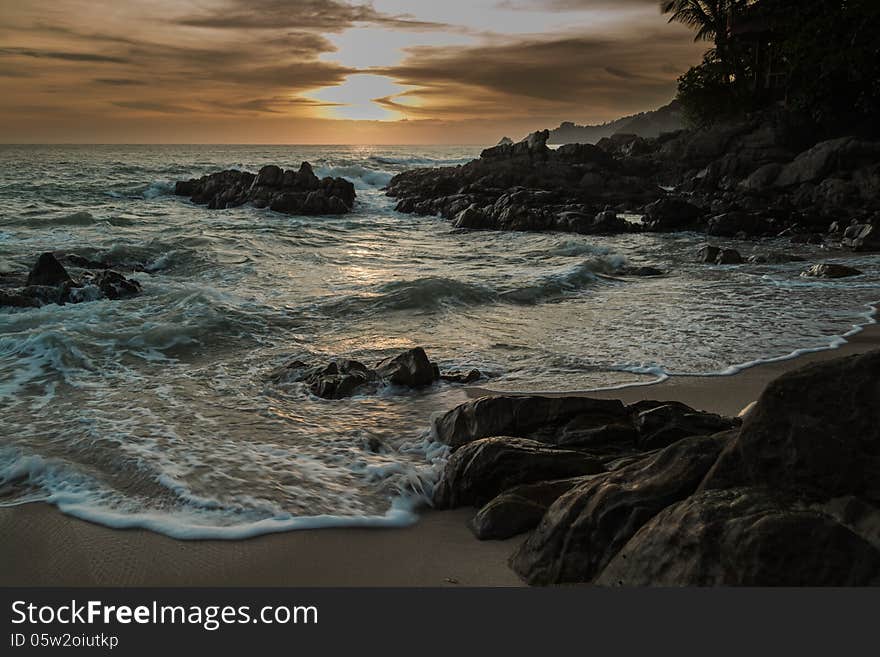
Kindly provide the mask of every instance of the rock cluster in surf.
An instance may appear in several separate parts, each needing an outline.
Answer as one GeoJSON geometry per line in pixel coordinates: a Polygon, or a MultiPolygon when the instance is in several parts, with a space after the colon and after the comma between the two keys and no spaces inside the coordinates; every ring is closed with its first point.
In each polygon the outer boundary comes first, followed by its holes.
{"type": "Polygon", "coordinates": [[[788,114],[766,113],[704,129],[680,131],[649,139],[623,133],[603,139],[596,144],[567,144],[555,150],[546,147],[547,131],[537,132],[517,144],[502,144],[484,151],[480,158],[462,166],[411,170],[393,177],[386,192],[398,200],[397,211],[447,217],[459,228],[534,231],[554,230],[587,234],[695,230],[719,237],[784,236],[796,242],[835,242],[856,250],[880,250],[880,152],[880,143],[847,136],[818,143],[788,114]],[[642,223],[625,221],[621,213],[643,214],[642,223]]]}
{"type": "Polygon", "coordinates": [[[880,585],[880,418],[877,407],[880,355],[879,351],[811,365],[783,376],[771,383],[743,421],[697,412],[679,403],[643,402],[625,407],[621,402],[583,398],[489,397],[464,404],[435,421],[436,437],[454,449],[433,495],[437,507],[477,506],[472,526],[479,538],[502,538],[531,531],[511,559],[512,568],[531,584],[587,582],[610,586],[805,585],[880,585]]]}
{"type": "Polygon", "coordinates": [[[46,252],[40,255],[29,272],[17,272],[0,274],[0,306],[27,308],[40,307],[49,304],[61,305],[101,299],[119,299],[139,294],[142,285],[136,280],[127,278],[104,263],[96,263],[75,254],[62,257],[67,263],[79,269],[73,277],[55,254],[46,252]]]}
{"type": "Polygon", "coordinates": [[[258,208],[267,208],[277,212],[293,215],[336,215],[351,212],[356,195],[353,184],[346,179],[327,177],[319,179],[308,162],[303,162],[298,171],[282,169],[274,165],[263,166],[257,174],[235,170],[228,170],[210,174],[200,178],[177,182],[174,191],[175,195],[189,197],[193,203],[205,205],[210,209],[220,209],[237,207],[249,203],[258,208]]]}
{"type": "Polygon", "coordinates": [[[269,376],[275,384],[302,383],[316,396],[327,399],[339,399],[373,391],[384,384],[410,388],[422,388],[441,380],[453,383],[472,383],[484,377],[483,373],[475,369],[465,372],[453,371],[442,373],[437,363],[430,361],[423,348],[417,347],[383,360],[371,368],[358,361],[347,359],[336,359],[323,366],[312,366],[300,360],[293,360],[274,370],[269,376]]]}

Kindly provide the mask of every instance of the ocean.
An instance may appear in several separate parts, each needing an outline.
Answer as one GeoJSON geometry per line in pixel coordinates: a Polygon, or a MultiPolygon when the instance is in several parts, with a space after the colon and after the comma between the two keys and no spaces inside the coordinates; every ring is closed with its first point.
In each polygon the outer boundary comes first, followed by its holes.
{"type": "MultiPolygon", "coordinates": [[[[644,383],[682,374],[728,375],[756,362],[841,345],[846,336],[872,320],[872,306],[880,297],[880,267],[874,256],[847,259],[865,275],[832,281],[802,279],[798,272],[830,255],[820,246],[797,246],[810,262],[769,265],[712,266],[696,263],[696,251],[707,238],[696,234],[631,234],[620,236],[455,231],[445,219],[398,214],[381,189],[395,173],[414,167],[462,164],[479,155],[480,147],[122,146],[0,146],[0,273],[27,270],[43,251],[59,251],[144,265],[141,295],[133,299],[0,311],[0,507],[45,500],[68,514],[115,527],[144,527],[178,538],[241,538],[274,531],[327,526],[397,526],[412,523],[427,500],[448,452],[430,437],[430,418],[466,400],[462,387],[443,383],[420,391],[389,388],[372,395],[332,401],[315,398],[298,385],[271,385],[267,373],[291,357],[321,365],[338,356],[372,363],[418,344],[444,369],[479,369],[494,376],[483,384],[493,390],[540,391],[584,390],[644,383]],[[266,164],[296,167],[309,160],[317,174],[347,177],[358,189],[354,213],[336,217],[291,217],[249,207],[210,211],[171,194],[174,181],[232,167],[254,171],[266,164]],[[669,275],[650,279],[621,275],[625,266],[657,266],[669,275]]],[[[723,240],[743,253],[793,250],[784,240],[749,243],[723,240]]]]}

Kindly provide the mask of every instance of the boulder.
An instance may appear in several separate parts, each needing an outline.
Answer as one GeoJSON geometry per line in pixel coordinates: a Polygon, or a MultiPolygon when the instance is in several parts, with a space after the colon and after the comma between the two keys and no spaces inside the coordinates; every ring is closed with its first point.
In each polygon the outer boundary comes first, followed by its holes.
{"type": "Polygon", "coordinates": [[[618,400],[606,400],[576,397],[509,396],[502,395],[484,397],[458,406],[434,421],[434,429],[437,440],[455,449],[481,438],[503,435],[533,439],[551,444],[584,446],[606,444],[634,444],[636,435],[629,410],[618,400]]]}
{"type": "Polygon", "coordinates": [[[761,489],[746,488],[707,491],[670,506],[647,522],[605,566],[594,583],[604,586],[852,586],[880,584],[880,550],[827,515],[801,506],[796,500],[761,489]]]}
{"type": "Polygon", "coordinates": [[[548,510],[538,526],[511,558],[512,568],[531,584],[550,584],[591,581],[644,524],[665,508],[693,494],[726,445],[733,439],[733,432],[724,434],[686,438],[666,448],[657,454],[583,483],[561,496],[548,510]]]}
{"type": "Polygon", "coordinates": [[[737,486],[765,486],[795,491],[802,497],[825,499],[836,496],[853,495],[880,503],[880,404],[880,350],[814,364],[783,375],[769,384],[744,422],[738,438],[722,456],[704,483],[704,488],[723,488],[737,486]]]}
{"type": "Polygon", "coordinates": [[[581,477],[541,482],[516,486],[499,494],[480,509],[469,524],[476,537],[481,540],[502,540],[526,532],[537,526],[549,506],[570,489],[596,475],[588,475],[581,477]]]}
{"type": "Polygon", "coordinates": [[[299,360],[289,362],[272,372],[269,377],[275,384],[302,383],[316,396],[326,399],[339,399],[351,396],[365,390],[365,386],[378,384],[378,378],[374,372],[358,361],[343,359],[333,361],[322,367],[311,367],[299,360]]]}
{"type": "Polygon", "coordinates": [[[429,360],[424,350],[420,347],[416,347],[396,356],[383,360],[377,364],[374,370],[379,377],[395,385],[411,387],[423,387],[431,384],[439,378],[439,371],[436,365],[429,360]]]}
{"type": "Polygon", "coordinates": [[[769,226],[761,216],[744,212],[734,211],[714,216],[709,219],[706,233],[713,236],[734,237],[741,233],[748,235],[760,235],[768,231],[769,226]]]}
{"type": "Polygon", "coordinates": [[[108,299],[115,300],[136,295],[141,291],[141,286],[139,282],[133,279],[128,279],[118,272],[110,269],[105,269],[100,271],[89,279],[88,282],[97,287],[100,291],[102,295],[108,299]]]}
{"type": "Polygon", "coordinates": [[[67,283],[71,283],[72,279],[66,270],[52,253],[42,253],[28,275],[27,280],[27,285],[48,286],[56,286],[67,283]]]}
{"type": "Polygon", "coordinates": [[[442,476],[435,488],[433,498],[435,507],[443,509],[464,506],[482,506],[504,491],[519,485],[555,479],[561,479],[603,472],[605,468],[598,459],[578,451],[556,448],[534,440],[503,436],[475,440],[455,451],[445,465],[442,476]]]}
{"type": "Polygon", "coordinates": [[[734,249],[721,249],[716,259],[716,264],[723,265],[741,264],[743,260],[739,252],[734,249]]]}
{"type": "Polygon", "coordinates": [[[822,263],[813,266],[807,270],[801,273],[801,277],[826,278],[841,278],[861,275],[862,272],[854,268],[840,264],[830,263],[822,263]]]}

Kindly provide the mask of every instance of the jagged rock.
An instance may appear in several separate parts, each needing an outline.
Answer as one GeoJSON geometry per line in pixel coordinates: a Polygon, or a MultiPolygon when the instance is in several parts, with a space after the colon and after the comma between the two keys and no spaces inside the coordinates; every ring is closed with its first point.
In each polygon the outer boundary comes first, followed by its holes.
{"type": "Polygon", "coordinates": [[[703,492],[667,508],[655,516],[638,531],[606,566],[594,583],[605,586],[851,586],[880,584],[880,550],[827,515],[805,508],[795,500],[763,489],[730,489],[703,492]]]}
{"type": "Polygon", "coordinates": [[[560,497],[548,510],[536,529],[513,555],[510,566],[531,584],[550,584],[568,582],[586,582],[592,580],[633,536],[639,528],[664,508],[693,494],[724,448],[733,437],[731,433],[687,438],[664,449],[660,453],[591,480],[574,488],[560,497]]]}
{"type": "Polygon", "coordinates": [[[498,436],[474,441],[455,451],[445,465],[443,474],[434,491],[434,505],[439,508],[454,508],[462,506],[481,506],[503,492],[517,485],[598,473],[606,469],[598,459],[578,451],[551,447],[538,441],[514,437],[498,436]]]}
{"type": "Polygon", "coordinates": [[[734,237],[741,233],[751,236],[766,233],[769,227],[766,221],[761,216],[744,212],[727,212],[713,217],[709,219],[706,233],[713,236],[734,237]]]}
{"type": "Polygon", "coordinates": [[[52,253],[44,253],[39,256],[37,261],[27,277],[27,286],[57,286],[66,283],[71,283],[72,279],[66,270],[52,253]]]}
{"type": "Polygon", "coordinates": [[[800,154],[790,163],[784,166],[775,182],[778,187],[786,187],[816,182],[835,171],[850,170],[875,163],[880,155],[880,144],[860,141],[852,137],[844,137],[821,142],[800,154]]]}
{"type": "Polygon", "coordinates": [[[240,206],[249,202],[259,208],[268,208],[277,212],[296,215],[341,214],[352,211],[356,194],[352,183],[342,178],[330,178],[318,179],[309,163],[303,162],[298,171],[285,171],[274,165],[265,166],[256,174],[234,170],[228,170],[207,175],[197,180],[180,181],[175,184],[175,195],[190,197],[193,203],[207,205],[209,209],[222,209],[240,206]]]}
{"type": "Polygon", "coordinates": [[[103,296],[111,300],[115,300],[136,295],[141,291],[141,286],[139,282],[133,279],[128,279],[118,272],[108,269],[104,269],[95,274],[88,282],[97,287],[103,296]]]}
{"type": "Polygon", "coordinates": [[[880,233],[874,225],[868,224],[857,224],[846,229],[842,244],[860,252],[867,251],[876,251],[880,250],[880,233]]]}
{"type": "Polygon", "coordinates": [[[428,358],[424,350],[419,346],[394,357],[383,360],[377,364],[374,370],[379,377],[395,385],[411,387],[420,387],[429,385],[440,378],[439,370],[428,358]]]}
{"type": "Polygon", "coordinates": [[[525,532],[537,526],[551,504],[557,500],[560,496],[594,475],[587,475],[582,477],[539,482],[517,486],[505,491],[491,500],[479,510],[470,523],[471,529],[479,540],[502,540],[525,532]]]}
{"type": "Polygon", "coordinates": [[[456,449],[468,443],[486,437],[503,435],[528,438],[556,445],[581,446],[608,444],[634,445],[636,436],[630,413],[621,401],[593,399],[584,397],[488,396],[462,404],[435,420],[434,427],[437,440],[456,449]]]}
{"type": "Polygon", "coordinates": [[[496,145],[499,146],[507,145],[511,145],[514,143],[512,139],[506,136],[503,136],[496,145]]]}
{"type": "Polygon", "coordinates": [[[841,278],[861,275],[862,272],[854,268],[843,265],[832,263],[821,263],[813,266],[809,269],[801,273],[801,277],[828,278],[841,278]]]}

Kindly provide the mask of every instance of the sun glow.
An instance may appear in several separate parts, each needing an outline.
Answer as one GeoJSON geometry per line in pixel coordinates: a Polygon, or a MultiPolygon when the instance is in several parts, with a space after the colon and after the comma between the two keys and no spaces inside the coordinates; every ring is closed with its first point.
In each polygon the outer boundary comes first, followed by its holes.
{"type": "Polygon", "coordinates": [[[395,96],[408,90],[408,87],[396,83],[389,77],[371,74],[355,74],[347,77],[343,83],[337,86],[324,88],[312,93],[307,96],[331,104],[323,110],[327,118],[363,120],[394,121],[406,118],[403,113],[390,109],[376,102],[390,96],[395,96]]]}

